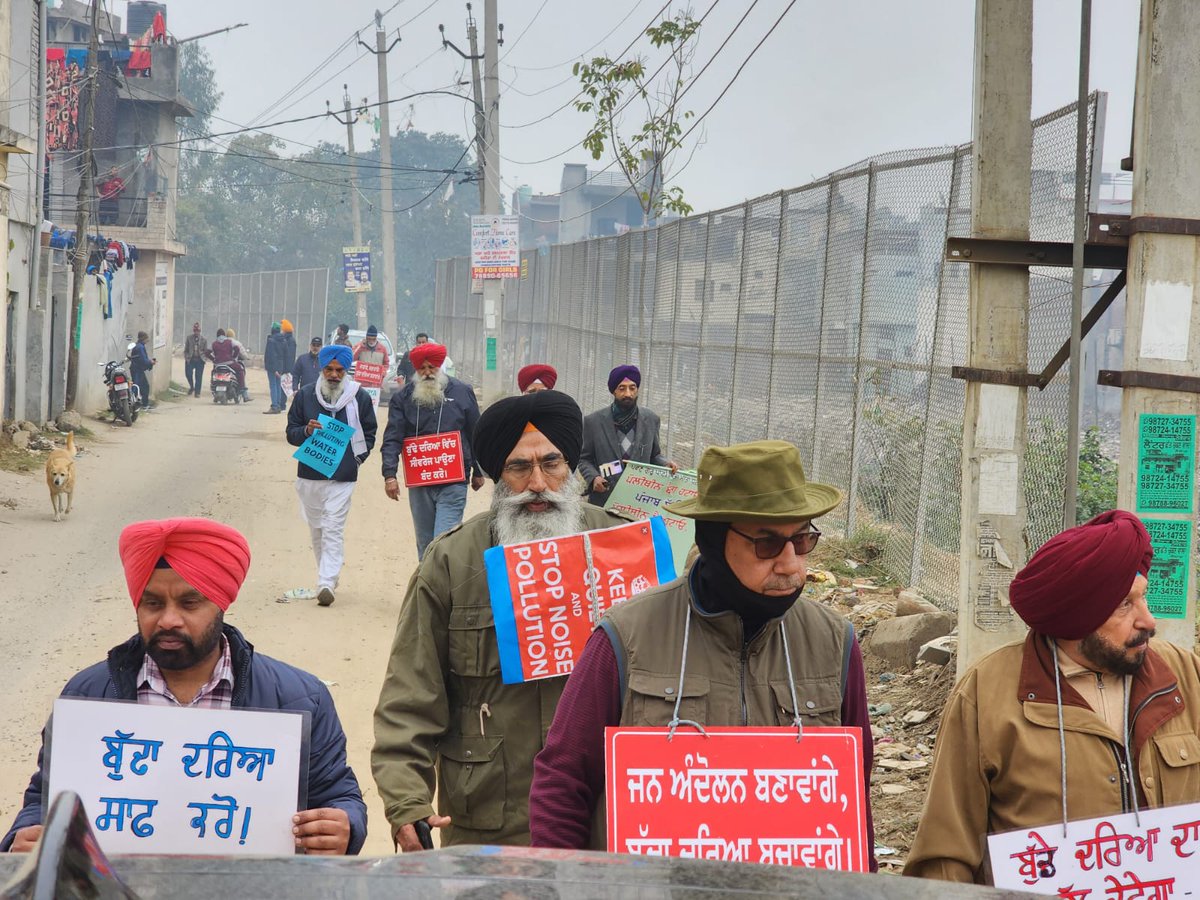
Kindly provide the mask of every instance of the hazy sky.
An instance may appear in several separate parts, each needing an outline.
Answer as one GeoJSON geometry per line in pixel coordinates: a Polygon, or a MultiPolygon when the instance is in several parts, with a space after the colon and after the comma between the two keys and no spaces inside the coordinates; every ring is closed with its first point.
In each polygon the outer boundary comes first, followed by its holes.
{"type": "MultiPolygon", "coordinates": [[[[970,139],[974,4],[965,0],[798,0],[704,123],[704,140],[685,170],[680,156],[674,177],[698,212],[785,188],[795,187],[871,155],[885,151],[959,143],[970,139]]],[[[340,109],[344,81],[354,99],[378,97],[375,59],[356,45],[344,45],[358,27],[373,45],[375,8],[389,9],[392,0],[176,0],[168,3],[168,29],[180,38],[245,20],[250,27],[205,39],[224,95],[218,129],[321,113],[327,99],[340,109]],[[340,46],[344,46],[321,71],[281,104],[275,103],[340,46]]],[[[582,56],[619,53],[653,19],[663,0],[499,0],[506,42],[501,51],[501,165],[506,198],[514,186],[527,182],[538,192],[557,192],[563,162],[594,162],[578,145],[589,119],[569,105],[577,87],[570,66],[582,56]]],[[[448,37],[466,50],[463,0],[402,0],[383,20],[390,34],[399,28],[402,41],[389,56],[391,96],[454,85],[465,69],[454,51],[441,49],[437,25],[443,22],[448,37]]],[[[1109,92],[1104,169],[1115,170],[1128,151],[1140,3],[1135,0],[1095,0],[1091,86],[1109,92]]],[[[702,29],[696,69],[705,63],[750,7],[745,22],[689,94],[685,104],[699,114],[714,100],[790,0],[694,0],[696,15],[715,5],[702,29]]],[[[1075,99],[1077,78],[1079,0],[1036,0],[1033,114],[1038,115],[1075,99]]],[[[392,124],[411,122],[419,130],[469,134],[468,103],[441,95],[392,105],[392,124]]],[[[305,144],[327,139],[344,144],[345,129],[331,119],[269,129],[276,134],[305,144]]],[[[372,135],[367,125],[360,125],[355,137],[364,146],[372,135]]],[[[639,44],[654,66],[662,58],[643,42],[639,44]]],[[[483,0],[474,0],[475,14],[482,20],[483,0]]]]}

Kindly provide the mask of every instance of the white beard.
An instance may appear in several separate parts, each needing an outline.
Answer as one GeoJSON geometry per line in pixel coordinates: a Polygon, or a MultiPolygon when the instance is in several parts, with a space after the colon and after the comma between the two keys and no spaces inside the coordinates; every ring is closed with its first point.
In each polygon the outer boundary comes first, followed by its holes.
{"type": "Polygon", "coordinates": [[[445,391],[449,378],[445,373],[439,370],[435,376],[427,378],[415,373],[412,377],[414,388],[412,396],[415,403],[419,406],[429,408],[435,407],[445,401],[445,391]]]}
{"type": "Polygon", "coordinates": [[[584,529],[583,511],[585,482],[577,473],[573,473],[558,491],[548,490],[538,493],[527,490],[516,494],[502,481],[496,483],[492,503],[495,535],[499,545],[506,545],[574,534],[584,529]],[[549,502],[552,507],[544,512],[531,512],[525,508],[525,504],[539,500],[549,502]]]}
{"type": "Polygon", "coordinates": [[[345,380],[335,383],[330,382],[323,376],[318,379],[317,386],[323,399],[330,405],[334,405],[344,392],[346,385],[345,380]]]}

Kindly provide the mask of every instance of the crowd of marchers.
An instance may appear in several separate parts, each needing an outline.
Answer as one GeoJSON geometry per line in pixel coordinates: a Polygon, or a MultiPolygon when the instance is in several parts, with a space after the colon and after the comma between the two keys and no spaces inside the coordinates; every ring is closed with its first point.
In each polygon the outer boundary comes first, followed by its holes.
{"type": "MultiPolygon", "coordinates": [[[[838,614],[801,596],[821,517],[843,502],[837,488],[808,480],[796,446],[772,439],[704,450],[697,469],[697,495],[664,507],[695,522],[695,546],[683,574],[608,610],[568,676],[511,684],[503,679],[483,553],[490,548],[610,527],[625,520],[603,507],[630,461],[679,468],[661,451],[658,416],[638,403],[641,374],[632,364],[615,367],[606,382],[613,402],[585,416],[549,365],[528,365],[517,374],[520,393],[480,409],[472,387],[443,371],[447,348],[423,337],[403,358],[404,387],[391,395],[381,445],[383,489],[393,501],[407,494],[420,560],[407,585],[389,658],[361,663],[385,669],[375,714],[372,772],[394,843],[404,853],[428,848],[435,829],[442,844],[508,844],[599,850],[605,849],[605,727],[618,725],[667,726],[672,705],[639,695],[647,684],[694,674],[706,688],[689,698],[690,717],[703,726],[833,725],[861,729],[864,795],[869,796],[872,748],[863,658],[853,627],[838,614]],[[425,485],[408,477],[405,442],[449,435],[460,449],[461,479],[425,485]],[[487,478],[495,484],[489,510],[462,522],[468,488],[478,490],[487,478]],[[780,709],[778,683],[790,684],[792,709],[780,709]]],[[[1053,538],[1038,550],[1010,584],[1011,607],[1030,628],[1026,637],[983,658],[962,675],[943,712],[930,787],[905,871],[906,875],[989,884],[988,834],[1200,800],[1200,657],[1156,637],[1146,595],[1153,550],[1145,525],[1133,514],[1113,510],[1053,538]]],[[[294,819],[295,845],[310,853],[357,854],[367,833],[366,810],[332,699],[320,680],[293,665],[264,656],[222,616],[238,595],[252,557],[242,534],[205,518],[136,522],[122,532],[118,547],[135,613],[137,633],[69,681],[62,695],[189,707],[304,710],[313,717],[307,805],[294,819]]],[[[316,563],[316,581],[293,594],[333,605],[345,554],[343,534],[360,469],[376,444],[377,420],[371,400],[350,373],[363,348],[313,339],[308,360],[295,360],[286,439],[298,447],[321,430],[324,416],[350,425],[352,441],[332,475],[298,462],[296,488],[316,563]]],[[[0,849],[25,852],[37,846],[44,815],[41,752],[23,804],[0,849]]],[[[868,800],[866,841],[874,845],[868,800]]]]}

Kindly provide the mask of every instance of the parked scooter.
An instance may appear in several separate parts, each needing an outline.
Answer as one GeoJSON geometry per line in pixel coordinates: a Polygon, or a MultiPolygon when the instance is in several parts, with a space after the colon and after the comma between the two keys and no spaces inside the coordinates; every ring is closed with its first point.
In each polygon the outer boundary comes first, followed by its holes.
{"type": "Polygon", "coordinates": [[[124,422],[126,426],[130,426],[137,420],[142,404],[141,392],[130,376],[126,361],[111,360],[101,364],[104,368],[104,381],[108,388],[108,405],[115,418],[124,422]]]}
{"type": "Polygon", "coordinates": [[[231,402],[236,404],[241,402],[241,394],[239,390],[237,373],[230,365],[218,363],[213,366],[210,381],[210,386],[214,403],[225,404],[231,402]]]}

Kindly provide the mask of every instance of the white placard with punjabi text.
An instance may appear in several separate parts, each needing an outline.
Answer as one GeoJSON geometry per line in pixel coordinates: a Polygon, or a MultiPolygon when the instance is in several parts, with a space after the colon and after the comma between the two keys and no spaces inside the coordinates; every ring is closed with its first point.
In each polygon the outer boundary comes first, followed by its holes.
{"type": "Polygon", "coordinates": [[[1061,823],[988,836],[989,851],[995,886],[1077,900],[1165,900],[1199,895],[1200,874],[1200,803],[1176,806],[1070,822],[1065,837],[1061,823]]]}
{"type": "Polygon", "coordinates": [[[299,783],[307,724],[303,714],[245,710],[216,710],[145,705],[127,702],[62,698],[55,701],[52,723],[47,806],[66,789],[78,793],[102,848],[108,854],[283,855],[295,853],[292,819],[298,808],[299,783]]]}

